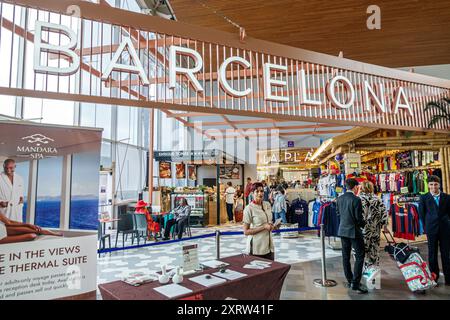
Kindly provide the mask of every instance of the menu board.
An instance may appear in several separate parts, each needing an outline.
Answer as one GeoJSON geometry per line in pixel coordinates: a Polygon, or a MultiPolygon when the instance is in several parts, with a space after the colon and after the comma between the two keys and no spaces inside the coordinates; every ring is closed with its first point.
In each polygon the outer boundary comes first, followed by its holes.
{"type": "Polygon", "coordinates": [[[171,178],[171,163],[169,162],[161,161],[159,164],[159,174],[160,178],[171,178]]]}
{"type": "Polygon", "coordinates": [[[194,165],[188,165],[188,179],[192,181],[193,181],[197,180],[196,171],[196,166],[194,165]]]}
{"type": "Polygon", "coordinates": [[[221,166],[219,171],[221,180],[222,179],[240,179],[240,175],[239,166],[237,165],[233,165],[229,166],[221,166]]]}
{"type": "Polygon", "coordinates": [[[198,245],[196,244],[192,244],[190,245],[186,245],[182,247],[183,255],[183,271],[186,272],[193,271],[199,269],[198,250],[198,245]]]}
{"type": "Polygon", "coordinates": [[[177,163],[176,166],[176,178],[179,179],[185,179],[186,177],[185,164],[183,163],[177,163]]]}

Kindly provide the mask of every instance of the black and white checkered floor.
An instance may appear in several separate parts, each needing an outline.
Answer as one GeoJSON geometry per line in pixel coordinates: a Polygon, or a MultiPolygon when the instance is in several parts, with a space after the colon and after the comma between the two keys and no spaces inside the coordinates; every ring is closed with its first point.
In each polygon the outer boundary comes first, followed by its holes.
{"type": "MultiPolygon", "coordinates": [[[[181,251],[182,246],[192,243],[198,243],[198,249],[199,261],[205,261],[215,259],[216,255],[216,246],[214,237],[205,238],[165,244],[154,246],[123,250],[110,253],[102,254],[98,261],[98,284],[119,280],[133,272],[146,272],[159,271],[162,265],[166,265],[170,268],[177,266],[182,265],[182,256],[181,251]]],[[[321,253],[320,240],[317,236],[316,232],[306,232],[301,234],[299,238],[285,238],[279,235],[274,237],[274,241],[276,254],[276,260],[285,263],[292,264],[320,259],[321,253]]],[[[221,236],[220,254],[222,257],[230,256],[242,253],[245,248],[245,238],[243,235],[221,236]]],[[[214,233],[215,229],[211,228],[193,229],[193,236],[210,233],[214,233]]],[[[222,231],[242,231],[242,225],[231,225],[220,228],[222,231]]],[[[327,257],[333,257],[340,256],[340,251],[335,251],[331,249],[326,250],[327,257]]],[[[130,239],[124,246],[131,245],[130,239]]],[[[119,248],[122,243],[119,240],[119,248]]]]}
{"type": "MultiPolygon", "coordinates": [[[[442,285],[432,290],[426,295],[417,295],[410,291],[396,265],[385,252],[381,252],[382,290],[374,290],[367,295],[359,295],[343,287],[344,278],[340,250],[333,250],[327,247],[326,250],[328,278],[336,280],[338,285],[332,288],[318,288],[313,285],[313,280],[321,277],[321,250],[320,239],[314,231],[300,233],[300,238],[285,238],[281,236],[274,236],[276,256],[277,261],[290,264],[292,267],[285,281],[281,295],[281,299],[288,299],[357,300],[361,300],[431,299],[435,300],[450,299],[450,287],[442,285]]],[[[170,268],[182,265],[181,247],[189,243],[198,243],[199,261],[215,259],[216,253],[215,237],[206,238],[133,249],[102,254],[98,261],[98,284],[119,280],[133,272],[139,272],[152,273],[152,271],[159,271],[162,265],[166,265],[170,268]]],[[[245,237],[241,235],[221,236],[221,258],[242,253],[245,247],[245,237]]],[[[216,228],[193,229],[193,236],[216,232],[216,228]]],[[[221,231],[242,231],[242,225],[227,225],[220,228],[221,231]]],[[[426,243],[419,245],[423,258],[427,259],[427,252],[426,243]]],[[[125,244],[125,246],[131,245],[130,239],[125,244]]],[[[96,298],[101,299],[99,292],[96,298]]]]}

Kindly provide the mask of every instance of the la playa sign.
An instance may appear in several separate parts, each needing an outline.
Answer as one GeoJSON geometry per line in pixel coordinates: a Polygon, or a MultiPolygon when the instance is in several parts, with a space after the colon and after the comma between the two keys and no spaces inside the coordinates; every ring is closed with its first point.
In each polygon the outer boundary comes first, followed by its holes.
{"type": "MultiPolygon", "coordinates": [[[[75,52],[78,36],[73,30],[66,26],[42,21],[35,21],[34,72],[67,76],[78,72],[80,65],[80,58],[75,52]],[[57,67],[42,64],[41,53],[46,52],[65,56],[71,59],[70,65],[65,67],[57,67]],[[53,32],[63,34],[69,39],[69,43],[65,45],[59,45],[43,42],[42,35],[44,30],[48,32],[53,32]]],[[[175,89],[177,85],[177,74],[187,77],[196,92],[203,92],[204,88],[196,76],[201,74],[204,62],[200,53],[190,48],[180,46],[170,45],[168,61],[169,69],[169,88],[175,89]],[[176,64],[180,55],[192,60],[192,67],[183,67],[176,64]]],[[[380,83],[372,84],[364,79],[362,90],[364,110],[369,112],[373,107],[376,112],[397,114],[402,109],[407,116],[413,116],[412,108],[402,86],[394,87],[394,93],[389,105],[386,104],[384,85],[380,83]]],[[[102,81],[109,81],[112,71],[120,71],[134,73],[138,75],[142,85],[149,86],[150,82],[148,76],[130,37],[124,37],[120,43],[112,58],[106,66],[101,76],[102,81]],[[127,64],[119,62],[125,50],[129,55],[131,63],[127,64]]],[[[341,109],[348,109],[352,107],[355,101],[356,92],[354,85],[351,80],[343,75],[335,75],[326,84],[326,97],[333,107],[341,109]],[[344,95],[337,92],[338,87],[343,88],[344,95]]],[[[263,66],[263,84],[264,100],[281,103],[288,103],[290,98],[286,95],[278,95],[272,90],[280,87],[282,91],[287,89],[288,81],[274,76],[274,72],[285,73],[289,70],[286,64],[278,64],[266,62],[263,66]]],[[[238,65],[245,70],[252,67],[251,62],[239,56],[232,56],[227,58],[220,64],[218,72],[218,82],[227,95],[238,98],[249,96],[252,92],[252,88],[244,85],[238,89],[233,86],[227,77],[227,68],[233,64],[238,65]]],[[[306,92],[310,90],[304,69],[300,69],[298,73],[292,76],[300,79],[300,102],[305,105],[318,106],[322,105],[324,101],[309,98],[306,92]]]]}
{"type": "MultiPolygon", "coordinates": [[[[10,82],[0,82],[0,95],[18,96],[99,104],[129,106],[188,112],[258,117],[282,120],[422,131],[429,130],[428,125],[438,111],[434,109],[425,109],[428,103],[450,95],[450,81],[405,71],[378,66],[248,37],[243,41],[236,35],[109,7],[104,0],[101,5],[79,0],[0,0],[3,5],[0,15],[2,26],[13,38],[0,37],[2,50],[11,50],[21,65],[5,63],[2,72],[9,75],[10,82]],[[25,13],[29,23],[25,26],[14,19],[13,11],[25,13]],[[22,44],[28,50],[15,50],[11,44],[22,44]],[[76,18],[67,10],[74,7],[79,8],[76,18]]],[[[433,131],[447,132],[450,128],[448,122],[440,121],[433,126],[433,131]]]]}

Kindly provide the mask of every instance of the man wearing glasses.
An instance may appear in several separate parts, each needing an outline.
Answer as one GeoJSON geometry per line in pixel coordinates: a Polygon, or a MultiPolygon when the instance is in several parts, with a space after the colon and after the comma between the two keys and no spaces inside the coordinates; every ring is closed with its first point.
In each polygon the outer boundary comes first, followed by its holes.
{"type": "Polygon", "coordinates": [[[430,271],[436,275],[436,283],[439,277],[438,252],[440,248],[441,259],[445,280],[445,286],[450,286],[450,196],[440,191],[440,178],[433,175],[428,178],[428,184],[429,192],[421,196],[419,204],[419,214],[424,226],[428,241],[428,254],[430,271]]]}
{"type": "Polygon", "coordinates": [[[0,173],[0,213],[4,215],[8,219],[19,222],[23,222],[22,215],[22,211],[24,199],[24,184],[23,180],[15,171],[16,165],[15,160],[11,159],[6,159],[3,164],[3,172],[0,173]]]}

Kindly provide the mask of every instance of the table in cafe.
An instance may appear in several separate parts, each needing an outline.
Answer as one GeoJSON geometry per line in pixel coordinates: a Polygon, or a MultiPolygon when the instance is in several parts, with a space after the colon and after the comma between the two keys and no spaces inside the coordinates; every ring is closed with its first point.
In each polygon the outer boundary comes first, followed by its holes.
{"type": "MultiPolygon", "coordinates": [[[[211,274],[219,271],[219,269],[209,268],[197,273],[190,275],[184,277],[183,282],[179,284],[184,287],[192,290],[192,292],[187,294],[176,297],[175,299],[190,299],[199,298],[207,300],[222,300],[228,297],[240,300],[279,300],[284,280],[290,269],[290,265],[285,264],[273,261],[269,268],[263,269],[249,269],[242,267],[254,260],[258,260],[269,261],[256,257],[241,254],[234,256],[220,259],[220,261],[228,263],[227,269],[247,274],[247,276],[234,280],[227,280],[226,282],[210,287],[206,287],[188,279],[203,274],[211,274]]],[[[116,281],[109,283],[99,285],[100,292],[104,300],[167,300],[169,298],[153,289],[162,285],[157,280],[152,282],[144,284],[134,287],[122,281],[116,281]]]]}
{"type": "Polygon", "coordinates": [[[121,219],[113,218],[115,219],[111,218],[107,218],[103,219],[99,219],[99,221],[102,225],[102,235],[105,235],[106,233],[106,223],[111,223],[119,221],[121,219]]]}

